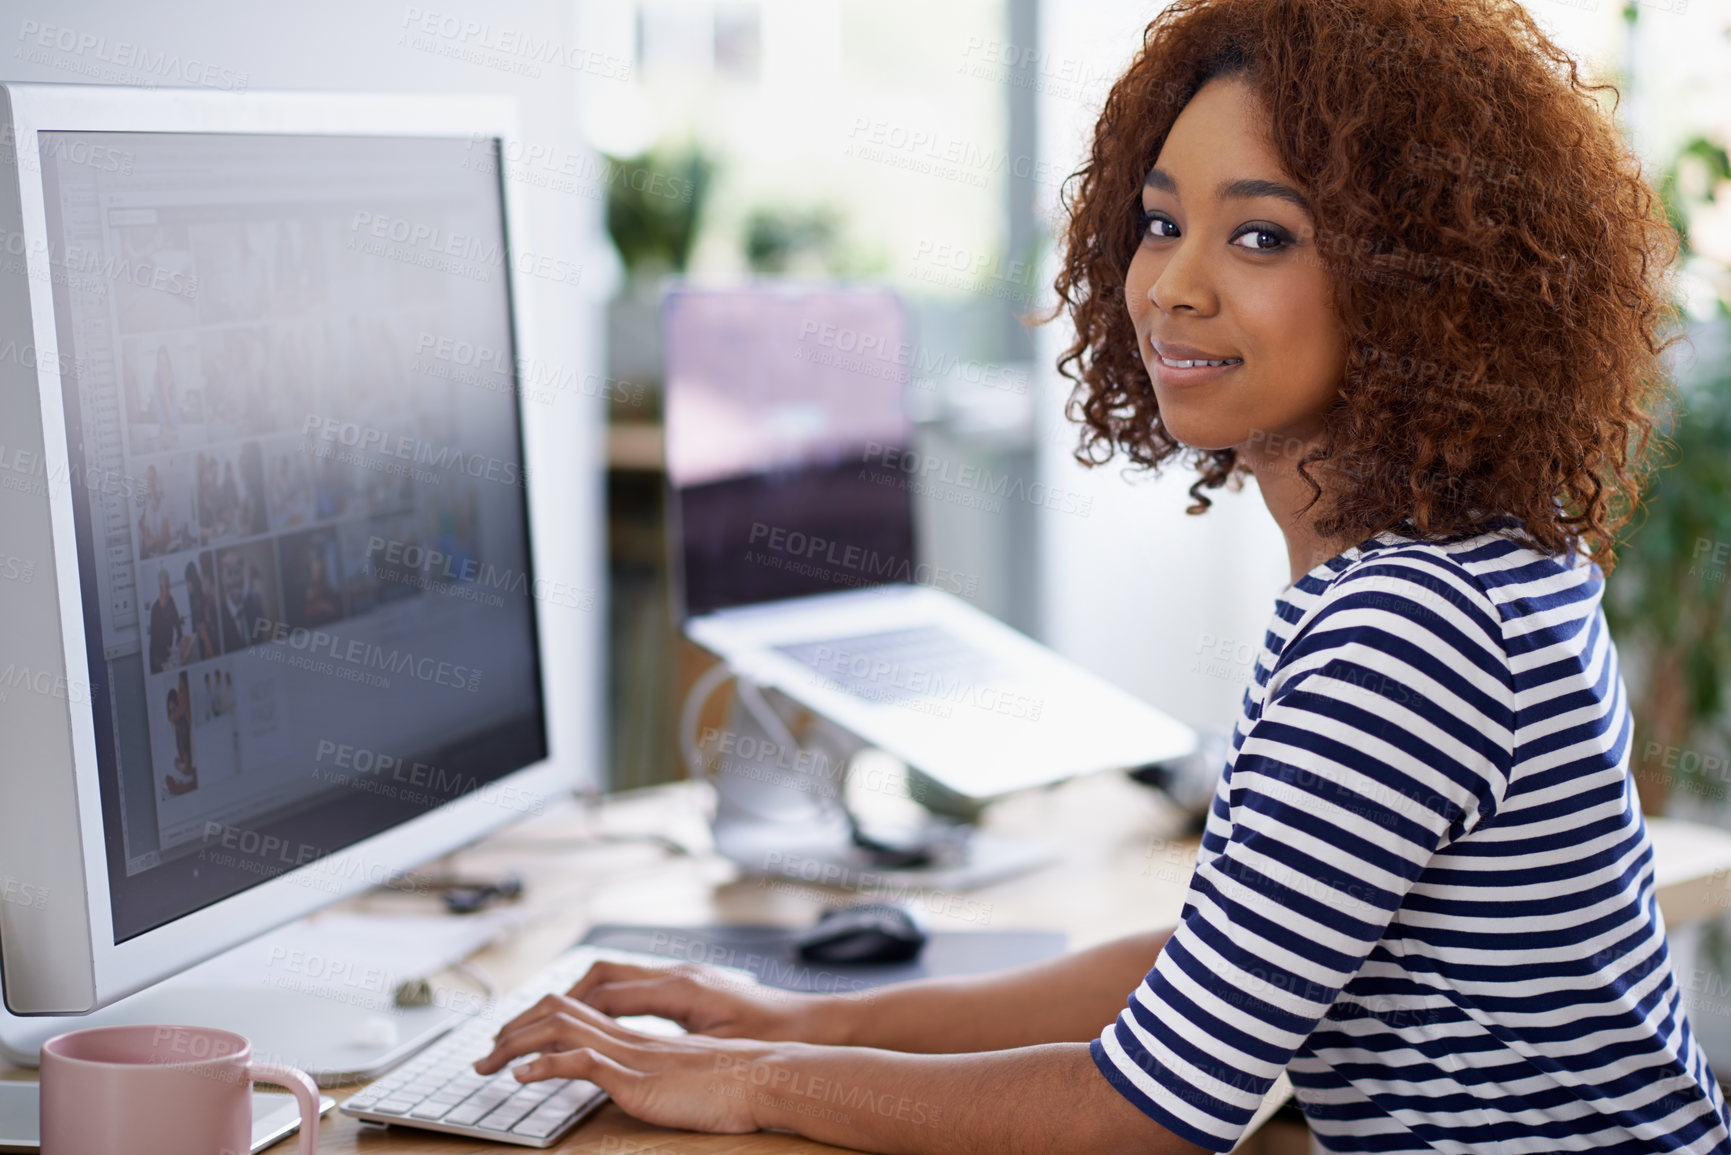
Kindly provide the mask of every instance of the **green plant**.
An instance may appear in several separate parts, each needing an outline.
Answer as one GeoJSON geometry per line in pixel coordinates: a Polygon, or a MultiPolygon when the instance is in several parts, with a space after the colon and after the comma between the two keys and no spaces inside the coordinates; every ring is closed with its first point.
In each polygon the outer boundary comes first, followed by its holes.
{"type": "MultiPolygon", "coordinates": [[[[1639,676],[1631,678],[1635,727],[1631,761],[1646,812],[1661,813],[1673,785],[1702,796],[1727,784],[1705,771],[1731,744],[1731,711],[1726,704],[1731,675],[1731,538],[1731,361],[1711,349],[1731,329],[1726,301],[1719,300],[1714,317],[1698,327],[1703,359],[1679,383],[1675,404],[1663,415],[1651,451],[1656,469],[1607,589],[1606,611],[1614,636],[1632,657],[1639,676]]],[[[1658,186],[1664,209],[1680,235],[1684,261],[1706,261],[1690,244],[1688,187],[1702,188],[1701,198],[1711,204],[1718,184],[1731,178],[1726,149],[1699,136],[1682,148],[1658,186]]]]}
{"type": "Polygon", "coordinates": [[[665,272],[683,272],[687,267],[716,164],[699,148],[694,146],[679,150],[654,150],[632,157],[607,157],[609,169],[605,218],[608,232],[628,272],[635,277],[665,272]]]}
{"type": "Polygon", "coordinates": [[[808,209],[779,209],[763,207],[752,210],[745,223],[744,247],[747,263],[754,273],[777,275],[787,273],[803,260],[816,262],[828,268],[834,264],[834,252],[839,224],[839,215],[832,207],[820,206],[808,209]]]}

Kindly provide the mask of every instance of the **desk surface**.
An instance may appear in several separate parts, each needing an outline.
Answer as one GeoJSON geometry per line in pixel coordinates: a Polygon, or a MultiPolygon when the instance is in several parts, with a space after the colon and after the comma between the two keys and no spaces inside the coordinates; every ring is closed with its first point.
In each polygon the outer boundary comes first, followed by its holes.
{"type": "MultiPolygon", "coordinates": [[[[706,788],[682,784],[609,798],[590,811],[574,803],[503,832],[453,857],[451,866],[484,874],[512,868],[525,876],[531,920],[511,941],[477,955],[476,962],[505,989],[514,986],[595,924],[616,923],[691,925],[721,922],[809,925],[824,909],[873,897],[781,880],[741,879],[735,866],[709,853],[706,788]],[[646,843],[582,847],[581,839],[596,833],[665,833],[701,853],[675,857],[646,843]]],[[[1101,775],[1006,800],[991,809],[986,824],[994,831],[1047,837],[1069,835],[1064,861],[1033,873],[959,894],[938,891],[907,897],[934,929],[1058,929],[1066,933],[1072,950],[1177,919],[1196,842],[1173,836],[1182,819],[1160,796],[1117,775],[1101,775]]],[[[663,1130],[637,1122],[610,1104],[568,1136],[557,1152],[754,1154],[839,1149],[785,1134],[713,1136],[663,1130]]],[[[400,1155],[512,1150],[503,1146],[409,1130],[368,1131],[333,1111],[321,1136],[320,1152],[400,1155]]],[[[404,910],[417,900],[396,895],[366,896],[347,905],[364,910],[404,910]]],[[[294,1150],[287,1141],[271,1149],[273,1155],[294,1150]]]]}
{"type": "MultiPolygon", "coordinates": [[[[504,990],[516,985],[598,923],[693,925],[728,921],[807,926],[823,909],[871,898],[782,880],[741,879],[733,866],[709,852],[706,788],[687,783],[614,797],[593,806],[565,803],[427,868],[487,874],[516,869],[528,883],[521,930],[473,960],[504,990]],[[676,857],[648,843],[595,843],[594,834],[667,834],[698,852],[676,857]]],[[[1115,774],[1102,774],[1011,798],[991,808],[986,825],[995,832],[1062,838],[1064,860],[1040,871],[957,895],[937,891],[907,897],[935,929],[1061,929],[1073,950],[1176,921],[1197,843],[1175,835],[1181,819],[1160,796],[1115,774]]],[[[1652,819],[1661,907],[1670,925],[1727,908],[1731,834],[1652,819]]],[[[609,1104],[554,1149],[562,1152],[655,1153],[691,1152],[743,1155],[839,1149],[784,1134],[712,1136],[670,1131],[641,1124],[609,1104]]],[[[322,1127],[320,1151],[329,1155],[475,1155],[521,1149],[409,1129],[369,1130],[334,1111],[322,1127]]],[[[375,892],[343,904],[349,909],[386,913],[426,913],[436,908],[422,896],[375,892]]],[[[271,1148],[272,1155],[294,1151],[292,1138],[271,1148]]],[[[0,1077],[33,1078],[35,1073],[8,1069],[0,1077]]],[[[340,1102],[353,1088],[330,1091],[340,1102]]]]}

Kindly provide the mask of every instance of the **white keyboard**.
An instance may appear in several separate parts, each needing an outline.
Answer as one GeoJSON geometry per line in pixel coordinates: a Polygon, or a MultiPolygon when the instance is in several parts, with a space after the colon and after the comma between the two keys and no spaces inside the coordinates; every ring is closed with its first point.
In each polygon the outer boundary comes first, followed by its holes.
{"type": "MultiPolygon", "coordinates": [[[[509,1066],[490,1076],[477,1075],[472,1064],[491,1051],[497,1030],[548,993],[564,993],[599,959],[666,967],[668,960],[650,955],[580,946],[559,956],[526,982],[416,1056],[370,1084],[341,1105],[342,1112],[368,1122],[409,1126],[542,1149],[554,1145],[568,1130],[605,1101],[605,1093],[593,1083],[576,1079],[550,1079],[528,1084],[518,1083],[509,1066]]],[[[649,1015],[620,1019],[621,1024],[650,1034],[683,1034],[678,1025],[649,1015]]]]}

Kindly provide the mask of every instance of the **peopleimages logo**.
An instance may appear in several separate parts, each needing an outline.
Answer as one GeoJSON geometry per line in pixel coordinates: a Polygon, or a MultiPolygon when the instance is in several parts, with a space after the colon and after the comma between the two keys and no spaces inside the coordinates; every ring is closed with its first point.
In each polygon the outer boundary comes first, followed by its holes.
{"type": "Polygon", "coordinates": [[[439,225],[357,209],[344,245],[349,250],[419,266],[438,272],[455,274],[480,282],[490,282],[491,269],[503,267],[507,261],[518,274],[574,285],[582,283],[582,266],[557,255],[518,248],[507,249],[497,240],[452,230],[439,225]]]}
{"type": "Polygon", "coordinates": [[[0,901],[40,911],[47,909],[49,891],[45,886],[35,885],[8,876],[0,877],[0,901]]]}
{"type": "MultiPolygon", "coordinates": [[[[431,443],[423,438],[390,432],[379,428],[319,415],[308,415],[303,424],[303,440],[315,440],[351,448],[363,454],[369,451],[439,470],[456,471],[473,478],[499,482],[511,486],[527,485],[529,469],[519,462],[476,453],[466,453],[456,446],[431,443]]],[[[440,479],[438,474],[428,473],[415,479],[436,482],[440,479]]],[[[364,466],[368,463],[362,458],[354,462],[364,466]]],[[[329,456],[318,452],[315,446],[315,456],[329,456]]]]}
{"type": "Polygon", "coordinates": [[[249,82],[249,74],[180,54],[61,25],[45,24],[26,18],[20,22],[15,56],[33,63],[56,67],[101,81],[125,83],[150,87],[164,81],[175,86],[203,87],[243,93],[249,82]]]}
{"type": "Polygon", "coordinates": [[[535,79],[542,77],[542,65],[555,66],[608,79],[627,81],[633,77],[631,61],[539,34],[533,30],[477,20],[412,5],[405,7],[398,44],[408,48],[535,79]]]}
{"type": "Polygon", "coordinates": [[[524,183],[599,200],[608,188],[627,188],[640,195],[690,204],[696,189],[693,180],[642,166],[626,166],[590,151],[573,151],[560,146],[508,137],[494,148],[495,136],[473,132],[463,168],[492,175],[497,172],[501,154],[506,176],[524,183]]]}
{"type": "MultiPolygon", "coordinates": [[[[20,231],[0,230],[0,268],[12,275],[23,273],[41,282],[45,270],[49,284],[65,284],[79,291],[99,280],[117,283],[124,281],[135,286],[189,299],[196,298],[199,283],[197,276],[162,267],[105,254],[99,249],[70,245],[63,247],[42,238],[28,238],[20,231]]],[[[66,363],[62,358],[62,373],[66,363]]]]}
{"type": "Polygon", "coordinates": [[[314,778],[331,784],[348,786],[424,805],[436,805],[456,797],[478,798],[482,802],[523,813],[540,813],[546,806],[545,796],[509,783],[501,783],[421,761],[320,738],[316,749],[314,778]],[[426,788],[424,792],[408,788],[426,788]]]}
{"type": "Polygon", "coordinates": [[[75,705],[82,705],[91,702],[91,689],[87,683],[52,670],[38,669],[12,662],[0,670],[0,702],[7,701],[12,691],[20,690],[41,696],[57,698],[75,705]]]}
{"type": "Polygon", "coordinates": [[[130,176],[137,158],[131,151],[89,141],[77,136],[58,135],[40,144],[38,150],[17,148],[18,139],[11,124],[0,126],[0,164],[11,165],[16,163],[27,172],[40,172],[42,159],[49,159],[64,165],[80,165],[102,172],[130,176]]]}
{"type": "Polygon", "coordinates": [[[1026,395],[1029,390],[1029,372],[1020,366],[974,360],[907,342],[890,342],[884,335],[809,319],[802,323],[796,359],[888,380],[905,381],[911,373],[917,388],[936,388],[936,378],[955,377],[963,383],[1026,395]]]}
{"type": "Polygon", "coordinates": [[[532,392],[537,400],[551,400],[557,392],[567,390],[615,404],[643,405],[648,388],[644,384],[617,379],[528,357],[513,356],[511,350],[438,335],[423,331],[417,339],[415,369],[464,384],[497,391],[508,391],[514,376],[525,394],[532,392]],[[440,369],[431,365],[431,361],[443,362],[454,368],[440,369]]]}
{"type": "Polygon", "coordinates": [[[449,553],[415,543],[372,536],[368,538],[366,570],[380,580],[431,590],[446,596],[460,597],[490,605],[505,604],[493,591],[531,598],[543,603],[589,612],[596,605],[596,590],[541,576],[532,577],[527,572],[449,553]]]}
{"type": "Polygon", "coordinates": [[[965,578],[954,571],[924,563],[914,564],[910,558],[881,554],[876,551],[815,535],[754,522],[749,534],[749,543],[783,558],[790,558],[809,566],[828,565],[832,573],[845,572],[867,579],[886,582],[897,581],[931,586],[964,596],[971,596],[977,590],[977,578],[965,578]]]}
{"type": "MultiPolygon", "coordinates": [[[[994,475],[991,470],[969,463],[959,463],[934,455],[868,441],[862,456],[862,463],[900,472],[909,480],[935,494],[942,493],[936,487],[939,483],[953,490],[968,491],[996,499],[1004,499],[1086,517],[1091,513],[1092,497],[1037,481],[1029,482],[1021,476],[1005,473],[994,475]]],[[[862,480],[868,479],[870,471],[862,471],[862,480]]]]}
{"type": "Polygon", "coordinates": [[[389,678],[370,672],[377,669],[387,674],[405,674],[424,682],[474,692],[479,689],[481,673],[480,669],[395,648],[388,648],[361,638],[344,638],[320,629],[293,627],[266,617],[259,617],[253,631],[271,641],[287,643],[288,651],[273,649],[265,652],[265,660],[279,660],[278,655],[288,652],[287,664],[370,684],[388,686],[389,678]]]}

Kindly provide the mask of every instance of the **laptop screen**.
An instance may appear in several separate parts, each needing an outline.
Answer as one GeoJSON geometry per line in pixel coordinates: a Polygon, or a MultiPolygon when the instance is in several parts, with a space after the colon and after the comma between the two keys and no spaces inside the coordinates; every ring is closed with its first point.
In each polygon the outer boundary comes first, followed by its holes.
{"type": "Polygon", "coordinates": [[[904,308],[892,291],[873,288],[773,288],[674,291],[664,304],[666,444],[674,559],[683,583],[683,616],[831,591],[915,580],[911,430],[903,401],[912,353],[904,308]]]}

